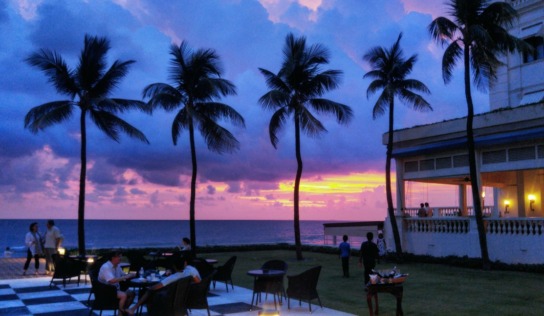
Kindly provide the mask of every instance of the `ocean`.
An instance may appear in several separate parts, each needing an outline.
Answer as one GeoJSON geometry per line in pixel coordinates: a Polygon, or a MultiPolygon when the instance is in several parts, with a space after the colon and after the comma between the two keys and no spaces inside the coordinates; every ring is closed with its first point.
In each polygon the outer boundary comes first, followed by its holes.
{"type": "MultiPolygon", "coordinates": [[[[85,227],[86,247],[88,251],[103,248],[118,248],[171,247],[181,245],[181,237],[189,237],[189,220],[85,220],[85,227]]],[[[224,245],[294,243],[293,221],[288,220],[202,220],[196,222],[196,238],[197,246],[216,245],[224,245]]],[[[2,250],[8,247],[15,251],[14,256],[22,256],[27,254],[24,245],[24,239],[30,224],[33,220],[10,220],[0,220],[0,246],[2,250]]],[[[300,221],[302,244],[324,245],[324,236],[323,221],[300,221]]],[[[55,224],[61,231],[64,236],[63,248],[77,248],[77,220],[55,220],[55,224]]],[[[39,231],[43,234],[46,229],[46,220],[36,220],[39,225],[39,231]]]]}

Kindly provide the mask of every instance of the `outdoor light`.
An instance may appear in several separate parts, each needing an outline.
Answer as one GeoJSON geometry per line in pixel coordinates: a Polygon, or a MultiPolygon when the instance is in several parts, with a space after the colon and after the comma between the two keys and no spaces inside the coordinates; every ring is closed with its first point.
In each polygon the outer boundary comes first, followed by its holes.
{"type": "Polygon", "coordinates": [[[65,255],[65,248],[58,248],[58,252],[60,256],[61,254],[61,256],[65,255]]]}
{"type": "Polygon", "coordinates": [[[508,208],[510,207],[510,200],[504,200],[505,212],[503,213],[508,214],[509,214],[508,208]]]}
{"type": "Polygon", "coordinates": [[[88,258],[87,261],[87,263],[92,264],[94,261],[94,259],[92,258],[88,258]]]}
{"type": "Polygon", "coordinates": [[[528,198],[530,203],[530,208],[531,212],[534,212],[534,208],[533,205],[535,202],[535,195],[530,194],[529,196],[528,194],[528,198]]]}

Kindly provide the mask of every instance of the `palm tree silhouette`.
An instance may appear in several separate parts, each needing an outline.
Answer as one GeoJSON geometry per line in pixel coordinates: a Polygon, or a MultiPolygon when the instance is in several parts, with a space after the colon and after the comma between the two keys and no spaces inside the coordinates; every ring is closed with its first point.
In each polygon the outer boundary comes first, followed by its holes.
{"type": "Polygon", "coordinates": [[[30,55],[25,61],[29,64],[38,68],[43,71],[58,93],[69,97],[71,99],[45,103],[31,109],[25,116],[25,128],[35,133],[57,123],[61,123],[71,117],[75,108],[80,108],[81,158],[78,210],[78,246],[80,255],[85,255],[85,235],[84,230],[85,208],[85,193],[87,154],[86,150],[87,142],[86,116],[88,114],[97,127],[109,137],[118,142],[120,131],[125,133],[144,142],[149,143],[147,139],[143,133],[116,115],[133,108],[145,110],[145,103],[135,100],[110,98],[109,95],[119,82],[127,74],[129,66],[135,61],[116,61],[107,69],[106,55],[110,48],[109,39],[85,35],[84,46],[80,56],[78,64],[75,69],[68,68],[62,56],[54,51],[43,49],[30,55]]]}
{"type": "Polygon", "coordinates": [[[370,63],[372,70],[366,73],[363,77],[373,79],[367,90],[367,98],[380,90],[382,91],[373,108],[373,118],[375,119],[389,111],[388,134],[388,139],[386,155],[386,195],[388,212],[393,232],[397,256],[402,256],[402,250],[399,232],[394,212],[391,187],[391,163],[393,144],[394,122],[394,114],[395,98],[400,99],[403,103],[417,111],[428,111],[433,109],[428,102],[420,95],[414,92],[415,91],[426,93],[430,93],[429,89],[420,81],[406,78],[412,71],[413,66],[417,60],[417,55],[413,55],[407,59],[404,58],[404,54],[400,44],[402,33],[400,33],[397,40],[389,50],[382,47],[375,47],[369,50],[363,57],[364,60],[370,63]]]}
{"type": "Polygon", "coordinates": [[[193,52],[184,40],[179,46],[172,45],[169,52],[172,56],[169,74],[174,86],[163,83],[156,83],[146,86],[143,92],[143,98],[150,98],[149,103],[152,108],[161,107],[167,111],[173,111],[179,108],[174,118],[172,129],[172,138],[175,146],[181,133],[186,128],[189,132],[192,167],[190,208],[190,235],[192,252],[196,251],[195,202],[196,192],[197,162],[195,142],[195,126],[199,131],[205,140],[209,150],[219,153],[232,152],[239,148],[239,142],[229,131],[216,122],[220,119],[227,119],[237,126],[245,127],[244,119],[238,112],[228,105],[214,101],[222,96],[235,95],[236,91],[234,84],[225,79],[221,78],[222,70],[219,57],[213,49],[199,49],[193,52]]]}
{"type": "Polygon", "coordinates": [[[285,45],[283,49],[284,57],[282,66],[277,74],[267,70],[259,68],[264,77],[270,90],[258,100],[265,110],[274,110],[269,125],[269,134],[272,145],[277,149],[278,139],[277,134],[284,126],[292,114],[295,130],[295,147],[297,163],[297,168],[294,192],[294,227],[295,243],[297,260],[302,260],[299,217],[299,188],[303,167],[300,137],[301,131],[312,138],[327,130],[320,121],[312,114],[310,110],[320,113],[331,114],[335,115],[338,123],[347,124],[352,117],[352,112],[349,106],[326,99],[320,98],[324,93],[338,87],[342,72],[338,70],[329,70],[321,71],[320,66],[329,63],[329,53],[326,48],[318,44],[307,46],[305,37],[295,38],[293,34],[289,34],[286,38],[285,45]]]}
{"type": "Polygon", "coordinates": [[[446,4],[449,8],[448,14],[454,19],[439,17],[432,21],[428,28],[433,39],[440,44],[447,47],[444,53],[442,61],[442,73],[445,84],[450,82],[453,74],[453,70],[458,62],[462,62],[464,69],[464,83],[468,114],[466,124],[467,142],[473,206],[478,230],[483,269],[489,269],[489,257],[483,219],[478,171],[477,172],[473,129],[474,107],[471,92],[471,72],[475,87],[481,91],[487,91],[488,83],[495,80],[497,68],[502,64],[498,57],[509,52],[531,50],[524,41],[509,34],[506,28],[512,26],[518,14],[508,2],[493,2],[486,0],[451,0],[446,4]]]}

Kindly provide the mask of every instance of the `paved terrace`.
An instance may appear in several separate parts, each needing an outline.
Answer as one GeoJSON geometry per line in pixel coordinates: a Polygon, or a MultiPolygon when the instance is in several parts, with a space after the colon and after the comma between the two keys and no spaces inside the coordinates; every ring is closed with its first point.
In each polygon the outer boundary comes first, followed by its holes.
{"type": "MultiPolygon", "coordinates": [[[[0,315],[51,315],[59,316],[68,315],[72,316],[89,315],[89,309],[87,303],[90,288],[90,284],[81,282],[79,286],[73,281],[67,284],[66,289],[58,282],[56,286],[48,287],[51,277],[43,275],[44,259],[40,263],[40,275],[34,276],[33,260],[29,269],[30,274],[22,277],[22,269],[25,258],[0,258],[0,315]]],[[[208,298],[211,315],[230,315],[235,316],[258,315],[258,311],[274,309],[272,296],[268,296],[268,300],[258,306],[249,312],[252,294],[252,290],[235,286],[234,291],[226,292],[224,284],[220,282],[214,291],[213,285],[208,298]]],[[[291,310],[287,310],[287,304],[279,305],[281,315],[310,315],[307,304],[303,302],[301,307],[297,301],[291,299],[291,310]]],[[[321,309],[318,305],[312,304],[313,315],[349,316],[350,314],[325,308],[321,309]]],[[[193,316],[207,315],[206,310],[193,310],[189,315],[193,316]]],[[[104,311],[102,315],[113,315],[113,311],[104,311]]]]}

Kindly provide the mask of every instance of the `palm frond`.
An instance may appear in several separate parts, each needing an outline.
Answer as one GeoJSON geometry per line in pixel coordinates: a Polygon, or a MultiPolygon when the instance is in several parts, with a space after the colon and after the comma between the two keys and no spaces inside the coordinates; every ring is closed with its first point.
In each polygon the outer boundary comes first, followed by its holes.
{"type": "Polygon", "coordinates": [[[258,102],[262,105],[264,109],[269,110],[275,110],[280,107],[288,106],[290,99],[290,95],[278,90],[270,90],[259,98],[258,102]]]}
{"type": "Polygon", "coordinates": [[[413,90],[428,94],[432,93],[431,92],[427,86],[425,84],[418,80],[414,79],[406,79],[402,81],[401,86],[404,89],[409,90],[413,90]]]}
{"type": "Polygon", "coordinates": [[[277,145],[279,141],[277,136],[278,132],[282,129],[285,124],[286,123],[290,113],[287,107],[282,107],[275,112],[272,116],[269,125],[269,134],[271,142],[273,147],[277,149],[277,145]]]}
{"type": "Polygon", "coordinates": [[[312,113],[305,108],[301,108],[298,113],[298,117],[300,121],[301,130],[308,136],[313,138],[327,131],[326,129],[320,121],[312,115],[312,113]]]}
{"type": "Polygon", "coordinates": [[[305,86],[302,88],[307,91],[310,91],[309,95],[320,96],[326,92],[338,88],[343,72],[339,70],[328,70],[320,73],[316,75],[308,81],[307,81],[305,86]]]}
{"type": "Polygon", "coordinates": [[[24,124],[25,128],[28,128],[33,133],[35,133],[57,123],[59,123],[71,117],[74,105],[73,101],[54,101],[56,102],[51,102],[40,105],[33,108],[25,115],[24,124]]]}
{"type": "Polygon", "coordinates": [[[107,135],[111,138],[117,142],[119,142],[119,133],[123,132],[129,136],[137,139],[149,144],[148,140],[142,132],[122,119],[111,113],[106,111],[90,109],[89,113],[92,120],[97,126],[101,130],[107,135]]]}
{"type": "Polygon", "coordinates": [[[338,123],[342,124],[346,124],[350,122],[353,116],[353,112],[349,106],[326,99],[316,98],[308,100],[314,110],[315,109],[319,113],[327,114],[331,114],[335,116],[338,123]]]}
{"type": "Polygon", "coordinates": [[[235,125],[241,127],[245,127],[245,123],[244,119],[235,109],[228,105],[223,103],[217,102],[207,102],[205,103],[196,103],[194,108],[201,116],[206,117],[214,121],[221,119],[226,119],[235,125]]]}
{"type": "Polygon", "coordinates": [[[265,69],[261,68],[259,68],[260,72],[262,73],[265,78],[267,86],[270,88],[275,90],[286,91],[286,92],[290,90],[286,83],[285,83],[281,77],[265,69]]]}
{"type": "Polygon", "coordinates": [[[97,98],[104,97],[108,96],[111,92],[123,78],[128,74],[129,66],[136,62],[132,60],[123,62],[115,61],[105,74],[101,77],[98,80],[94,86],[89,93],[92,97],[97,98]]]}
{"type": "Polygon", "coordinates": [[[370,83],[367,89],[367,99],[368,99],[374,94],[378,91],[386,88],[387,86],[387,82],[384,80],[380,79],[376,79],[370,83]]]}
{"type": "Polygon", "coordinates": [[[442,61],[442,73],[443,79],[445,83],[449,83],[452,77],[453,71],[458,61],[462,59],[463,54],[463,50],[460,46],[456,40],[448,46],[445,51],[442,61]]]}
{"type": "Polygon", "coordinates": [[[32,54],[24,60],[30,65],[36,67],[43,71],[48,78],[48,81],[52,83],[58,93],[65,95],[70,96],[73,100],[79,91],[79,87],[73,77],[73,72],[69,70],[62,56],[53,51],[43,49],[38,52],[32,54]]]}
{"type": "Polygon", "coordinates": [[[105,98],[96,103],[96,109],[107,111],[113,113],[122,113],[128,110],[135,109],[141,110],[146,113],[151,113],[151,107],[146,104],[145,102],[137,100],[122,99],[116,98],[105,98]]]}
{"type": "Polygon", "coordinates": [[[145,87],[142,93],[142,98],[150,98],[148,103],[152,109],[160,107],[167,111],[171,111],[185,104],[186,99],[182,92],[175,88],[167,84],[163,83],[155,83],[149,85],[145,87]]]}
{"type": "Polygon", "coordinates": [[[422,96],[407,89],[401,89],[399,94],[398,95],[401,100],[404,104],[417,111],[422,112],[431,111],[433,110],[431,106],[422,96]]]}
{"type": "Polygon", "coordinates": [[[189,128],[189,124],[191,119],[188,115],[186,108],[183,108],[177,113],[173,121],[172,128],[172,137],[174,145],[177,145],[178,138],[182,131],[189,128]]]}
{"type": "Polygon", "coordinates": [[[458,31],[458,26],[452,21],[447,18],[443,17],[439,17],[434,20],[431,23],[428,27],[428,30],[431,36],[435,41],[443,46],[447,45],[454,40],[455,36],[458,31]]]}
{"type": "Polygon", "coordinates": [[[77,65],[76,77],[82,90],[91,91],[96,84],[104,74],[107,63],[106,55],[110,48],[110,44],[108,39],[104,37],[100,37],[85,35],[84,43],[84,47],[81,53],[78,66],[77,65]]]}
{"type": "Polygon", "coordinates": [[[229,131],[210,119],[206,119],[199,122],[199,129],[204,138],[209,149],[220,154],[227,152],[229,153],[233,152],[239,148],[239,142],[229,131]]]}
{"type": "Polygon", "coordinates": [[[388,89],[384,89],[378,98],[378,99],[374,105],[373,110],[373,119],[375,119],[385,114],[390,104],[390,100],[394,97],[390,94],[388,89]]]}
{"type": "Polygon", "coordinates": [[[236,88],[234,84],[228,80],[220,78],[215,78],[205,76],[201,77],[196,86],[193,94],[195,100],[204,101],[208,101],[225,96],[232,95],[236,95],[236,88]]]}

